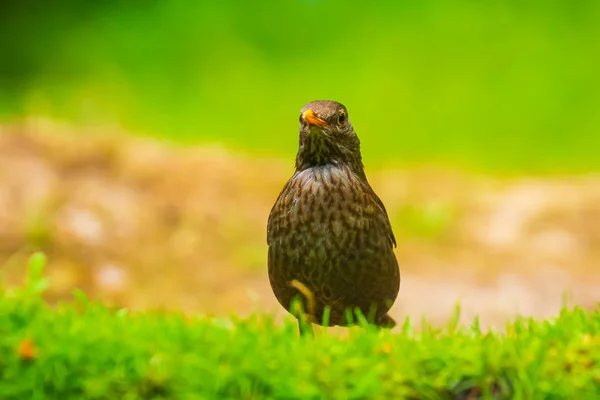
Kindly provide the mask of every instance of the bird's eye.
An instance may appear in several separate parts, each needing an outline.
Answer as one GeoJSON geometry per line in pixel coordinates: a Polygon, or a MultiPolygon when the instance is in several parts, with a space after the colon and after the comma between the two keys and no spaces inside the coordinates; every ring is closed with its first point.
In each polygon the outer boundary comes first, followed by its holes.
{"type": "Polygon", "coordinates": [[[345,125],[347,121],[347,117],[346,113],[342,111],[338,116],[338,117],[337,121],[338,125],[343,126],[345,125]]]}
{"type": "Polygon", "coordinates": [[[300,113],[299,120],[300,124],[304,123],[303,122],[302,113],[300,113]]]}

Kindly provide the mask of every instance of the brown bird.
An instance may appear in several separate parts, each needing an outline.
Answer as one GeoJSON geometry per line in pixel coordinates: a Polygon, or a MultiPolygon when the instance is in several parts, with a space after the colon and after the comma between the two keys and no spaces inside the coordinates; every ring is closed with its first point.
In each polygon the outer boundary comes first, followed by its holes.
{"type": "MultiPolygon", "coordinates": [[[[400,283],[399,267],[393,251],[396,243],[385,207],[368,182],[364,171],[360,149],[360,142],[349,120],[346,108],[338,102],[321,100],[308,103],[301,110],[299,143],[294,174],[285,185],[269,214],[267,230],[269,279],[276,298],[287,311],[292,312],[291,305],[295,298],[299,299],[311,323],[348,326],[355,317],[352,313],[357,309],[373,324],[390,327],[396,324],[387,314],[398,294],[400,283]],[[329,312],[327,320],[323,320],[326,308],[329,312]]],[[[303,323],[299,327],[303,334],[303,323]]]]}

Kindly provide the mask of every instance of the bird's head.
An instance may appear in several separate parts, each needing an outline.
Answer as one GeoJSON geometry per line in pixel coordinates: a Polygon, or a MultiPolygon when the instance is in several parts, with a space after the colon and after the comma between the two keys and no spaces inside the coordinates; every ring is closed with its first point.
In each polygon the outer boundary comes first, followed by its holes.
{"type": "Polygon", "coordinates": [[[348,112],[345,106],[337,102],[328,100],[311,101],[302,108],[300,116],[300,129],[299,148],[295,167],[300,170],[319,165],[334,164],[346,164],[357,172],[362,172],[362,165],[360,149],[360,142],[348,118],[348,112]]]}

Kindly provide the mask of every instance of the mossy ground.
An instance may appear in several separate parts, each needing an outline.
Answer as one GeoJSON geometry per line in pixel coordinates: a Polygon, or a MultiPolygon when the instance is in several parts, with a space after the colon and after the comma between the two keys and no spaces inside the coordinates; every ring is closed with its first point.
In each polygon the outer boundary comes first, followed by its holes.
{"type": "Polygon", "coordinates": [[[135,313],[89,301],[83,292],[76,291],[73,300],[51,307],[41,298],[48,284],[44,277],[45,257],[38,252],[31,257],[26,283],[19,288],[0,291],[0,399],[305,399],[474,399],[478,398],[515,399],[593,399],[600,396],[600,314],[598,310],[564,309],[558,318],[547,320],[517,318],[498,332],[481,330],[476,319],[469,327],[458,327],[456,316],[440,329],[426,325],[416,332],[409,319],[395,331],[379,330],[370,326],[357,326],[341,334],[321,330],[314,338],[299,337],[295,323],[291,318],[276,324],[269,315],[258,314],[242,319],[234,317],[219,319],[155,311],[135,313]]]}

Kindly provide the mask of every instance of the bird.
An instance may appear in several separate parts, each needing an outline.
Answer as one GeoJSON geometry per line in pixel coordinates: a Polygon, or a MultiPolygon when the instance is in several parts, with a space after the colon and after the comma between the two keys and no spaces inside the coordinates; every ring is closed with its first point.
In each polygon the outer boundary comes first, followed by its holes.
{"type": "Polygon", "coordinates": [[[317,100],[307,103],[300,111],[299,141],[294,173],[283,187],[269,214],[267,223],[268,275],[272,290],[279,303],[298,318],[301,334],[312,332],[312,324],[324,326],[350,326],[358,321],[357,310],[372,325],[391,329],[396,323],[388,314],[400,290],[400,268],[393,250],[397,244],[386,208],[367,180],[362,159],[359,139],[349,119],[346,107],[335,100],[317,100]],[[298,304],[303,313],[297,314],[294,304],[298,304]]]}

